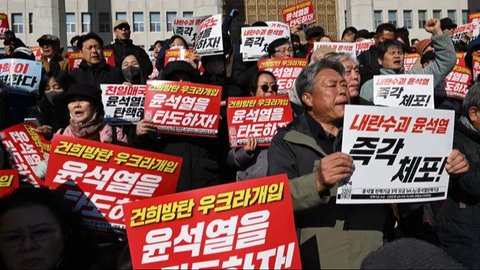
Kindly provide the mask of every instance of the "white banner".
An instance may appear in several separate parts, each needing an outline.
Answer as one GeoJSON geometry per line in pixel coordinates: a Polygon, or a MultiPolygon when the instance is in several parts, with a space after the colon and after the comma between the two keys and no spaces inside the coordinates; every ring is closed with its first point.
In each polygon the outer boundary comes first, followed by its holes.
{"type": "Polygon", "coordinates": [[[105,114],[105,118],[109,123],[118,124],[135,124],[140,121],[144,111],[146,85],[129,85],[125,84],[119,85],[101,84],[102,94],[102,101],[104,105],[105,114]]]}
{"type": "Polygon", "coordinates": [[[359,42],[356,42],[355,44],[355,48],[356,54],[357,56],[361,54],[361,53],[366,51],[369,50],[370,47],[375,45],[375,41],[373,39],[370,39],[359,42]]]}
{"type": "Polygon", "coordinates": [[[477,38],[480,33],[480,24],[471,22],[473,23],[471,23],[460,25],[456,28],[454,29],[453,34],[452,40],[454,43],[458,43],[468,32],[472,32],[472,38],[468,41],[470,42],[477,38]]]}
{"type": "Polygon", "coordinates": [[[353,58],[356,58],[356,47],[357,47],[356,43],[342,42],[314,42],[314,46],[313,51],[321,47],[330,47],[334,49],[336,53],[347,53],[351,54],[353,58]]]}
{"type": "Polygon", "coordinates": [[[263,57],[268,56],[268,47],[271,42],[277,39],[282,38],[290,38],[289,31],[287,35],[284,27],[242,27],[241,31],[241,35],[242,43],[240,49],[242,56],[243,61],[256,61],[263,57]]]}
{"type": "Polygon", "coordinates": [[[201,24],[208,16],[199,16],[197,17],[185,18],[181,18],[179,17],[174,19],[173,26],[173,30],[174,34],[182,36],[187,42],[191,46],[194,42],[194,40],[198,31],[198,29],[201,24]]]}
{"type": "Polygon", "coordinates": [[[198,29],[198,32],[195,38],[195,49],[196,53],[203,56],[223,54],[222,29],[222,15],[218,14],[207,18],[201,23],[198,29]]]}
{"type": "Polygon", "coordinates": [[[12,58],[6,59],[0,59],[0,80],[4,81],[8,85],[14,87],[14,89],[23,92],[32,92],[38,90],[41,80],[42,64],[39,62],[28,60],[12,58]]]}
{"type": "Polygon", "coordinates": [[[276,21],[266,21],[267,25],[272,28],[283,28],[284,30],[283,36],[288,37],[290,37],[290,27],[285,23],[280,22],[276,21]]]}
{"type": "Polygon", "coordinates": [[[434,109],[434,94],[433,75],[376,75],[373,79],[373,100],[375,105],[379,105],[391,107],[421,107],[434,109]]]}
{"type": "Polygon", "coordinates": [[[393,203],[422,202],[446,199],[448,188],[449,176],[445,170],[446,160],[452,149],[454,126],[454,112],[449,110],[439,110],[412,108],[395,108],[353,105],[347,105],[345,111],[342,147],[342,152],[348,153],[354,160],[355,170],[351,177],[340,183],[337,192],[337,204],[393,203]]]}

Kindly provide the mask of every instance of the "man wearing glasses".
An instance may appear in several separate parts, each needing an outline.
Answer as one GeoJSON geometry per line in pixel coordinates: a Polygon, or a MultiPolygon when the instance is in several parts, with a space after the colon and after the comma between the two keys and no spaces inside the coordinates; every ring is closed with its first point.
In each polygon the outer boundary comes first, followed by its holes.
{"type": "Polygon", "coordinates": [[[271,42],[268,47],[268,57],[271,58],[290,58],[294,56],[293,50],[293,46],[288,38],[280,38],[271,42]]]}
{"type": "Polygon", "coordinates": [[[114,43],[109,45],[105,47],[105,50],[113,50],[115,60],[115,64],[117,67],[121,67],[121,64],[124,57],[129,54],[134,54],[138,60],[142,72],[143,78],[147,78],[152,73],[153,69],[152,64],[148,55],[140,46],[134,45],[130,37],[131,33],[131,29],[129,23],[125,20],[116,20],[114,24],[114,31],[115,39],[114,43]]]}

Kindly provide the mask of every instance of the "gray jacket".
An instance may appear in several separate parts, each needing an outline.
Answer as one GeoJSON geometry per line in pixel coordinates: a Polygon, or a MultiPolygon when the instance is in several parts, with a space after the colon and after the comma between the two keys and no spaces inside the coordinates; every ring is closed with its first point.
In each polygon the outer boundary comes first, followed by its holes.
{"type": "Polygon", "coordinates": [[[236,179],[238,181],[250,179],[258,178],[266,176],[268,167],[267,158],[268,148],[257,148],[257,151],[250,155],[246,153],[243,147],[241,148],[237,148],[231,149],[228,155],[227,160],[228,165],[236,169],[237,170],[236,179]]]}
{"type": "MultiPolygon", "coordinates": [[[[431,40],[435,51],[436,58],[431,64],[424,68],[404,72],[403,68],[397,73],[393,70],[380,68],[380,75],[405,74],[432,74],[434,79],[434,87],[444,80],[444,79],[456,64],[456,56],[454,47],[452,41],[448,35],[443,34],[438,36],[432,36],[431,40]]],[[[373,104],[373,78],[363,85],[360,91],[360,104],[373,104]]]]}

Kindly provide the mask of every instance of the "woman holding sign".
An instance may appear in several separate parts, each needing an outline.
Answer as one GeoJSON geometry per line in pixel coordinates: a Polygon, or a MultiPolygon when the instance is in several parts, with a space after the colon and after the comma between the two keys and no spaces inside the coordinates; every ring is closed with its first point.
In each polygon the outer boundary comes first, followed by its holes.
{"type": "MultiPolygon", "coordinates": [[[[247,144],[241,148],[234,148],[230,150],[227,160],[228,165],[237,170],[236,179],[237,181],[257,178],[266,176],[268,166],[267,159],[268,147],[258,147],[256,138],[251,135],[248,138],[247,144]]],[[[269,71],[259,71],[252,82],[251,89],[251,95],[259,97],[276,96],[277,94],[278,86],[274,74],[269,71]]]]}

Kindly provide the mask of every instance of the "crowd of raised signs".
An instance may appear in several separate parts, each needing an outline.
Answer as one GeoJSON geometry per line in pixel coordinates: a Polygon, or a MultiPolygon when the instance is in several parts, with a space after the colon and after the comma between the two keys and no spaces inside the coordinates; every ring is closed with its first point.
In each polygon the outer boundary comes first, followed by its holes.
{"type": "Polygon", "coordinates": [[[112,28],[116,39],[109,45],[92,31],[70,40],[73,50],[65,53],[58,36],[48,33],[38,38],[38,47],[28,48],[12,31],[6,31],[3,43],[5,51],[0,60],[0,269],[30,269],[233,268],[399,268],[452,269],[480,267],[480,120],[480,87],[475,84],[480,73],[480,45],[478,20],[458,27],[450,18],[427,20],[425,30],[433,36],[420,40],[410,37],[407,29],[384,23],[375,30],[347,27],[339,40],[328,36],[322,27],[315,24],[310,2],[284,11],[284,22],[258,22],[232,30],[239,11],[233,9],[229,14],[175,19],[173,37],[155,42],[148,53],[131,39],[131,25],[125,20],[116,20],[112,28]],[[384,183],[356,188],[358,178],[384,183]],[[242,209],[241,216],[224,214],[242,209]],[[265,250],[273,240],[275,249],[265,250]]]}

